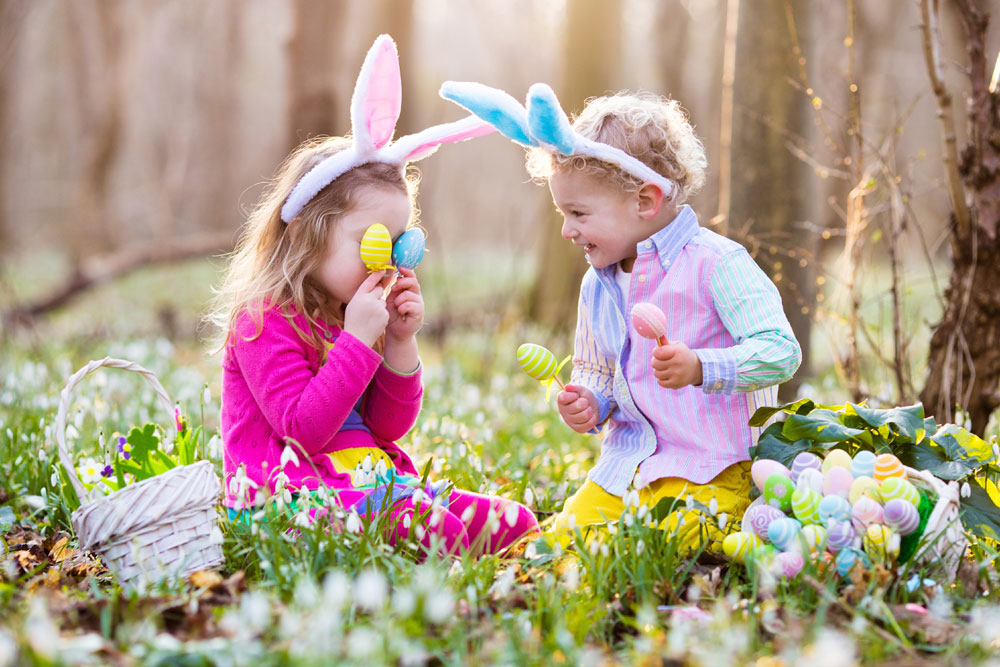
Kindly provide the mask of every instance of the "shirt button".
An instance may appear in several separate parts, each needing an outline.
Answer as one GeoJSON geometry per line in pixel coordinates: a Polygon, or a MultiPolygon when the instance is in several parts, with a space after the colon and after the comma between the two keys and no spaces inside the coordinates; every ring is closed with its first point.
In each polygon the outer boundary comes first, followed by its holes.
{"type": "Polygon", "coordinates": [[[652,248],[652,244],[653,245],[650,241],[646,241],[645,244],[644,244],[647,249],[652,248]]]}
{"type": "Polygon", "coordinates": [[[671,261],[669,260],[664,260],[664,266],[670,267],[671,261]]]}
{"type": "Polygon", "coordinates": [[[639,275],[637,278],[638,282],[641,283],[645,283],[646,281],[646,276],[644,275],[639,275]]]}
{"type": "Polygon", "coordinates": [[[722,387],[722,381],[717,381],[714,386],[715,391],[716,390],[720,390],[722,387]]]}

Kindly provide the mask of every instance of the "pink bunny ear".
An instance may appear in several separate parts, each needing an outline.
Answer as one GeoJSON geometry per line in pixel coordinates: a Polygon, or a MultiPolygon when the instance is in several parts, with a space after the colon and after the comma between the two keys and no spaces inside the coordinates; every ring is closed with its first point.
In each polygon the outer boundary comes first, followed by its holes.
{"type": "Polygon", "coordinates": [[[391,37],[384,34],[378,37],[368,52],[357,80],[351,103],[351,117],[354,140],[359,154],[364,155],[382,147],[390,141],[400,114],[401,102],[401,82],[397,48],[391,37]]]}
{"type": "Polygon", "coordinates": [[[419,160],[432,154],[441,144],[458,142],[488,134],[495,131],[495,127],[475,116],[470,116],[458,121],[434,126],[414,134],[401,137],[385,150],[387,161],[404,164],[408,162],[419,160]]]}

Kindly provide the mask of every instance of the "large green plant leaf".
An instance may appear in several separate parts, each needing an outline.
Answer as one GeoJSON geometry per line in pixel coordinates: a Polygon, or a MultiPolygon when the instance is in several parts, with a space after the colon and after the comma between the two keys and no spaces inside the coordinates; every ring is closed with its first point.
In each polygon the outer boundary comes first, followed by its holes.
{"type": "Polygon", "coordinates": [[[937,477],[944,480],[961,480],[973,472],[973,467],[962,461],[952,461],[944,449],[936,446],[926,440],[918,444],[906,446],[897,450],[897,455],[903,464],[918,470],[926,470],[937,477]]]}
{"type": "MultiPolygon", "coordinates": [[[[756,447],[751,448],[750,452],[752,459],[770,459],[778,461],[789,467],[797,454],[817,448],[818,443],[805,439],[794,441],[790,441],[783,436],[782,431],[783,424],[779,422],[771,425],[763,432],[756,447]]],[[[829,447],[819,445],[819,449],[825,449],[829,447]]]]}
{"type": "Polygon", "coordinates": [[[878,430],[883,437],[889,439],[889,431],[909,442],[919,442],[925,436],[924,423],[924,410],[922,404],[918,403],[913,405],[888,409],[873,409],[849,403],[845,411],[855,413],[867,425],[878,430]]]}
{"type": "Polygon", "coordinates": [[[846,426],[843,421],[844,417],[842,413],[827,408],[818,408],[805,415],[791,414],[784,423],[782,433],[787,440],[794,441],[805,439],[814,440],[818,442],[840,442],[848,440],[863,433],[863,430],[846,426]]]}
{"type": "Polygon", "coordinates": [[[752,416],[748,425],[758,427],[763,426],[772,416],[780,412],[786,412],[794,414],[807,414],[813,410],[817,405],[810,399],[804,398],[791,403],[787,403],[779,406],[758,408],[752,416]]]}
{"type": "Polygon", "coordinates": [[[946,451],[950,459],[963,461],[976,468],[990,462],[993,453],[990,444],[974,434],[961,427],[951,424],[944,424],[930,438],[946,451]]]}
{"type": "Polygon", "coordinates": [[[993,501],[985,488],[978,483],[974,482],[970,484],[971,490],[971,497],[962,499],[961,506],[961,519],[966,528],[975,535],[996,541],[1000,541],[1000,509],[993,501]]]}

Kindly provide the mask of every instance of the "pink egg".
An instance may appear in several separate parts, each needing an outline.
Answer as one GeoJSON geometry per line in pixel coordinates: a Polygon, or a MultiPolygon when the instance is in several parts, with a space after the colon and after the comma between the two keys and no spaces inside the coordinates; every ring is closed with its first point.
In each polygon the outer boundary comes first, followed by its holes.
{"type": "Polygon", "coordinates": [[[665,316],[661,309],[652,303],[644,302],[635,304],[630,315],[633,326],[640,335],[646,338],[655,339],[666,334],[667,321],[665,316]]]}
{"type": "Polygon", "coordinates": [[[784,577],[791,578],[795,577],[804,567],[804,559],[801,553],[796,550],[779,553],[776,555],[773,564],[777,574],[784,577]]]}
{"type": "Polygon", "coordinates": [[[742,530],[751,532],[766,540],[768,535],[768,529],[771,523],[777,519],[787,516],[779,509],[765,504],[751,506],[745,513],[742,522],[742,530]]]}
{"type": "Polygon", "coordinates": [[[838,466],[833,466],[827,470],[824,476],[823,496],[835,495],[840,496],[847,500],[851,486],[855,479],[848,469],[838,466]]]}
{"type": "Polygon", "coordinates": [[[862,496],[854,504],[852,508],[852,520],[855,529],[859,534],[863,534],[869,524],[878,523],[882,523],[883,519],[883,508],[878,502],[866,496],[862,496]]]}
{"type": "Polygon", "coordinates": [[[779,462],[769,459],[759,459],[751,464],[751,476],[754,483],[760,491],[764,490],[765,485],[767,478],[776,473],[783,475],[791,479],[791,473],[788,468],[779,462]]]}

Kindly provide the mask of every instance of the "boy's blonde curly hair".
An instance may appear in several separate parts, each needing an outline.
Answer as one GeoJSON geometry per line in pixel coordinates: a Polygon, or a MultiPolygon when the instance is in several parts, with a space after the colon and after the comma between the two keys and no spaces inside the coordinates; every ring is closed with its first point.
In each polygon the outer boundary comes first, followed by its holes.
{"type": "MultiPolygon", "coordinates": [[[[588,99],[583,110],[572,122],[574,130],[586,137],[625,151],[677,185],[674,204],[682,204],[704,185],[707,163],[704,148],[681,105],[676,101],[650,93],[622,93],[588,99]]],[[[544,182],[556,171],[568,167],[605,178],[625,192],[636,192],[642,184],[641,180],[616,166],[592,157],[578,155],[568,156],[553,153],[543,148],[532,148],[528,153],[526,166],[531,177],[544,182]]]]}

